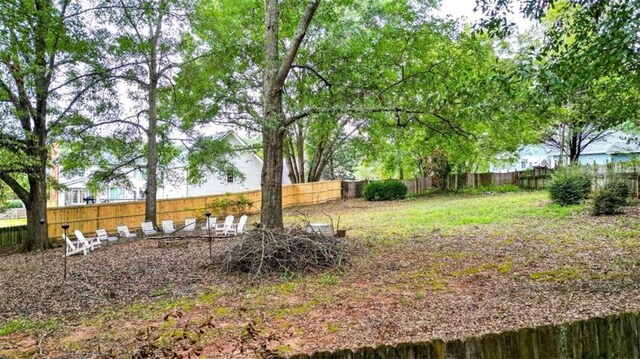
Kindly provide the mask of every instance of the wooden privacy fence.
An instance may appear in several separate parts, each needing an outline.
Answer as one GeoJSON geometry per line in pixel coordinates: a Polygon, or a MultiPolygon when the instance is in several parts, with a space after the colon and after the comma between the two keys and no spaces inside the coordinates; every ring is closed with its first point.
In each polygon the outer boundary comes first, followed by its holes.
{"type": "Polygon", "coordinates": [[[0,228],[0,247],[9,246],[14,246],[22,244],[26,236],[27,232],[27,228],[26,224],[21,226],[16,226],[0,228]]]}
{"type": "Polygon", "coordinates": [[[342,181],[342,199],[349,199],[360,198],[364,197],[364,189],[370,181],[368,180],[363,180],[359,181],[342,181]]]}
{"type": "MultiPolygon", "coordinates": [[[[126,225],[130,228],[139,228],[144,218],[145,202],[125,202],[118,203],[51,208],[47,209],[48,223],[48,234],[50,238],[61,238],[62,231],[61,226],[65,222],[70,224],[69,231],[80,230],[84,233],[89,234],[95,233],[96,229],[103,228],[113,233],[118,225],[126,225]]],[[[203,219],[207,204],[218,198],[228,197],[235,200],[242,195],[253,203],[247,214],[259,213],[261,205],[261,194],[259,190],[250,191],[227,194],[157,200],[157,222],[168,219],[172,220],[178,225],[187,218],[192,217],[203,219]]],[[[327,181],[320,182],[290,185],[283,186],[282,194],[283,207],[288,207],[321,203],[341,199],[342,195],[341,181],[327,181]]]]}

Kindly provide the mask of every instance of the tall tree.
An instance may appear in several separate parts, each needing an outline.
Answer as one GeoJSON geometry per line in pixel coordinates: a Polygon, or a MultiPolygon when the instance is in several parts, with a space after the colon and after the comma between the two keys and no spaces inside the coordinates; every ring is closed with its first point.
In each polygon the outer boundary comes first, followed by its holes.
{"type": "MultiPolygon", "coordinates": [[[[318,178],[329,154],[326,150],[314,151],[320,147],[330,148],[329,144],[365,124],[388,123],[397,126],[420,124],[445,134],[460,133],[489,126],[487,120],[476,126],[471,118],[497,113],[491,109],[498,106],[498,101],[487,102],[480,108],[472,107],[473,99],[484,96],[484,92],[465,91],[464,86],[445,80],[465,65],[463,61],[450,61],[458,58],[471,61],[480,48],[470,42],[460,47],[447,46],[459,35],[451,24],[424,15],[434,6],[430,1],[395,1],[333,0],[326,6],[318,6],[318,2],[306,2],[304,7],[295,2],[285,3],[265,2],[265,9],[252,1],[221,1],[215,6],[205,2],[200,3],[195,32],[217,55],[214,61],[203,61],[193,64],[177,82],[178,92],[191,95],[192,103],[179,110],[187,117],[215,116],[220,123],[233,124],[262,135],[264,156],[262,224],[268,227],[281,227],[281,185],[284,150],[297,181],[318,178]],[[256,26],[253,18],[264,11],[266,21],[263,27],[256,26]],[[259,47],[255,44],[261,37],[265,46],[259,47]],[[278,39],[288,48],[278,49],[278,39]]],[[[468,70],[469,80],[480,82],[476,72],[468,70]]],[[[493,123],[498,127],[502,118],[498,116],[493,123]]]]}
{"type": "Polygon", "coordinates": [[[320,0],[313,0],[308,3],[298,23],[296,31],[284,56],[278,50],[281,40],[279,32],[280,12],[281,6],[277,0],[266,0],[265,5],[264,59],[263,88],[262,93],[263,109],[262,134],[264,163],[261,174],[261,188],[262,192],[261,211],[261,225],[266,228],[282,228],[282,187],[284,138],[286,129],[290,124],[292,119],[286,117],[283,108],[283,91],[285,82],[291,70],[293,63],[311,22],[320,3],[320,0]]]}
{"type": "Polygon", "coordinates": [[[49,165],[49,146],[65,129],[64,122],[75,117],[84,100],[95,97],[92,91],[102,80],[106,70],[95,63],[99,57],[96,45],[97,36],[84,26],[85,15],[92,10],[75,1],[30,0],[15,2],[0,2],[0,114],[0,178],[24,203],[27,210],[27,237],[23,244],[23,251],[34,250],[39,243],[48,246],[47,227],[39,224],[41,218],[46,221],[47,183],[47,169],[49,165]],[[18,176],[26,176],[27,184],[23,185],[18,181],[18,176]]]}

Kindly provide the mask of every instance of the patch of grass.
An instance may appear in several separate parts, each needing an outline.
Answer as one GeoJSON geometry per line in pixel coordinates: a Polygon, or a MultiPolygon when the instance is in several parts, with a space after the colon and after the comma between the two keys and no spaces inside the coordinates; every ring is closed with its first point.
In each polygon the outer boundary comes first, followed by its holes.
{"type": "Polygon", "coordinates": [[[337,276],[332,274],[325,274],[320,278],[318,282],[322,285],[325,286],[334,286],[340,283],[341,279],[337,276]]]}
{"type": "Polygon", "coordinates": [[[540,281],[564,281],[573,280],[581,278],[581,274],[579,270],[575,268],[569,267],[557,268],[559,269],[538,272],[532,273],[528,276],[533,280],[540,281]]]}
{"type": "Polygon", "coordinates": [[[293,348],[288,345],[279,345],[277,349],[278,355],[285,357],[292,353],[293,352],[293,348]]]}
{"type": "Polygon", "coordinates": [[[501,263],[484,263],[476,266],[472,266],[462,270],[452,272],[452,276],[466,276],[473,275],[494,270],[498,271],[499,273],[506,274],[511,270],[513,266],[513,262],[509,261],[506,261],[501,263]]]}
{"type": "Polygon", "coordinates": [[[22,218],[18,219],[4,219],[0,220],[0,228],[6,227],[19,226],[26,225],[27,221],[26,222],[26,218],[22,218]]]}
{"type": "Polygon", "coordinates": [[[339,323],[331,322],[327,324],[327,331],[330,333],[334,333],[338,332],[341,328],[341,326],[339,323]]]}
{"type": "MultiPolygon", "coordinates": [[[[382,205],[374,210],[366,210],[341,214],[341,223],[348,227],[353,235],[379,244],[392,245],[397,241],[417,236],[423,236],[436,230],[444,235],[455,234],[457,230],[475,226],[485,226],[495,224],[508,224],[533,217],[554,218],[561,218],[579,213],[585,206],[577,206],[563,207],[551,205],[547,193],[542,191],[518,192],[501,195],[475,196],[465,196],[457,195],[399,201],[391,204],[382,205]]],[[[309,216],[311,220],[326,221],[326,216],[319,214],[309,216]]],[[[286,219],[291,220],[295,217],[291,216],[286,219]]]]}
{"type": "Polygon", "coordinates": [[[230,314],[230,309],[227,307],[217,307],[214,312],[215,315],[221,317],[226,316],[230,314]]]}
{"type": "Polygon", "coordinates": [[[441,290],[445,288],[446,280],[440,276],[433,270],[424,270],[426,271],[421,271],[413,274],[409,276],[413,283],[419,285],[426,285],[430,287],[434,290],[441,290]]]}
{"type": "Polygon", "coordinates": [[[0,337],[18,332],[27,331],[43,331],[41,330],[53,331],[58,328],[61,323],[58,319],[50,319],[45,321],[41,320],[30,320],[24,317],[18,317],[7,322],[0,323],[0,337]]]}

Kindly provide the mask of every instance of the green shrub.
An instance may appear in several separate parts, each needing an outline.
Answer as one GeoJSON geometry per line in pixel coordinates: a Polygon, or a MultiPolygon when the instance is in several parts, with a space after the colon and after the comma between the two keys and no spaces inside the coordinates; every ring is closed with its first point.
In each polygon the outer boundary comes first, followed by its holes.
{"type": "Polygon", "coordinates": [[[10,200],[12,201],[7,201],[4,203],[2,207],[5,209],[23,208],[23,203],[19,200],[10,200]]]}
{"type": "Polygon", "coordinates": [[[605,189],[609,189],[610,190],[617,196],[624,199],[628,199],[630,195],[630,190],[627,184],[621,181],[612,181],[614,182],[610,182],[605,185],[605,189]]]}
{"type": "Polygon", "coordinates": [[[365,199],[369,201],[380,201],[400,199],[404,199],[408,191],[406,185],[402,182],[398,180],[385,180],[387,181],[374,182],[370,183],[365,187],[364,192],[365,199]]]}
{"type": "Polygon", "coordinates": [[[213,200],[205,206],[206,208],[212,212],[213,216],[220,217],[225,217],[228,215],[240,216],[244,214],[247,214],[253,205],[253,202],[242,195],[235,198],[232,198],[228,193],[223,197],[219,197],[213,200]]]}
{"type": "Polygon", "coordinates": [[[591,191],[591,178],[589,174],[577,166],[557,168],[548,184],[548,188],[552,201],[557,204],[563,206],[579,204],[588,198],[591,191]]]}
{"type": "Polygon", "coordinates": [[[610,215],[619,213],[621,207],[627,205],[630,192],[629,187],[624,182],[617,181],[609,183],[595,195],[593,203],[593,213],[596,215],[610,215]]]}

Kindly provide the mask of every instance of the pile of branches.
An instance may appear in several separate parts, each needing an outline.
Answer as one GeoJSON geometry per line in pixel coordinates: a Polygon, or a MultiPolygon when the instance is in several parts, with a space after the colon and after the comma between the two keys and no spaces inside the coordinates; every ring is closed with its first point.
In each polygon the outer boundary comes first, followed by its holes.
{"type": "Polygon", "coordinates": [[[318,233],[305,233],[300,227],[282,230],[255,229],[243,235],[239,242],[224,252],[222,256],[223,269],[228,273],[239,274],[249,274],[255,277],[259,277],[265,274],[272,273],[300,272],[320,269],[337,268],[346,264],[350,256],[351,250],[347,244],[333,237],[326,237],[318,233]]]}

